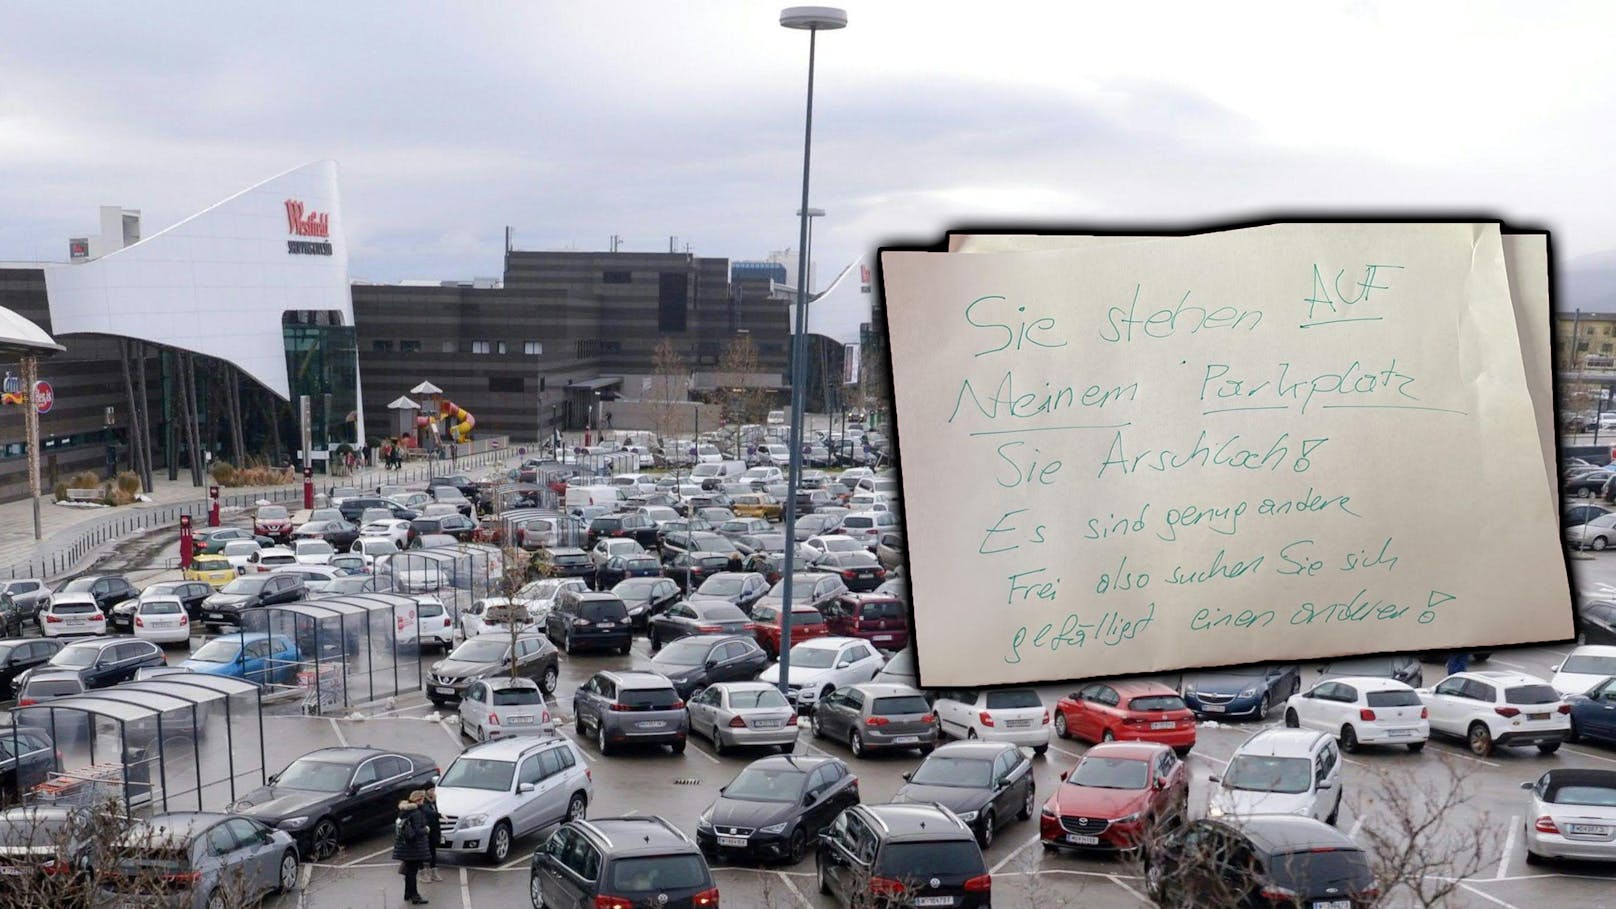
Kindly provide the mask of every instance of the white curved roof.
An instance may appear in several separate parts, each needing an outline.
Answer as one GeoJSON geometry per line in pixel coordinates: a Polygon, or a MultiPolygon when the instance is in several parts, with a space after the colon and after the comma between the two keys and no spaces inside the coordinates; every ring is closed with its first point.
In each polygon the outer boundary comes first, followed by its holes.
{"type": "Polygon", "coordinates": [[[0,350],[30,352],[53,352],[65,349],[40,327],[12,310],[0,307],[0,350]]]}

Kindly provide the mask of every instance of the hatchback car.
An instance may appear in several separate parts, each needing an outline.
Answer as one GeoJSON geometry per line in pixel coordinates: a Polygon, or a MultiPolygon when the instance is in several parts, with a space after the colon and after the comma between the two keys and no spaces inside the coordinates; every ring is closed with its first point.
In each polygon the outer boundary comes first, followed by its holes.
{"type": "Polygon", "coordinates": [[[1092,683],[1060,699],[1056,704],[1054,720],[1056,734],[1062,738],[1075,737],[1091,742],[1119,741],[1153,741],[1170,745],[1182,756],[1192,749],[1196,740],[1195,718],[1177,692],[1159,683],[1142,680],[1092,683]]]}
{"type": "Polygon", "coordinates": [[[708,578],[740,568],[743,564],[729,551],[715,551],[678,552],[667,558],[664,568],[664,575],[678,584],[681,590],[690,593],[696,591],[708,578]]]}
{"type": "Polygon", "coordinates": [[[1499,746],[1536,746],[1542,754],[1553,754],[1569,734],[1571,707],[1554,688],[1542,679],[1519,672],[1483,671],[1458,673],[1448,677],[1431,689],[1419,689],[1419,697],[1427,709],[1431,733],[1463,739],[1476,756],[1487,757],[1499,746]]]}
{"type": "Polygon", "coordinates": [[[753,679],[769,662],[769,657],[751,638],[742,636],[698,635],[676,641],[661,650],[651,661],[651,669],[668,677],[681,697],[687,698],[715,683],[753,679]]]}
{"type": "Polygon", "coordinates": [[[691,596],[691,600],[725,600],[750,614],[753,606],[768,592],[769,585],[762,574],[754,572],[720,572],[707,577],[691,596]]]}
{"type": "Polygon", "coordinates": [[[1268,729],[1249,737],[1235,752],[1221,775],[1208,776],[1211,782],[1219,784],[1212,794],[1207,814],[1213,818],[1243,819],[1258,815],[1297,815],[1335,824],[1344,798],[1341,773],[1342,761],[1337,744],[1332,736],[1311,730],[1268,729]]]}
{"type": "Polygon", "coordinates": [[[459,853],[482,853],[495,863],[503,863],[509,856],[513,840],[552,825],[583,819],[593,791],[586,758],[569,739],[554,734],[537,737],[521,737],[472,745],[449,763],[437,785],[437,804],[441,822],[440,850],[459,853]]]}
{"type": "Polygon", "coordinates": [[[956,909],[985,909],[991,905],[992,879],[972,830],[946,808],[932,804],[857,805],[842,812],[818,841],[815,864],[819,891],[844,906],[947,906],[956,909]]]}
{"type": "MultiPolygon", "coordinates": [[[[81,694],[88,690],[81,675],[76,671],[69,669],[59,669],[45,665],[37,668],[14,682],[14,692],[17,707],[37,706],[61,698],[81,694]]],[[[4,738],[6,734],[0,734],[0,738],[4,738]]]]}
{"type": "Polygon", "coordinates": [[[87,594],[102,610],[106,610],[125,600],[137,597],[139,592],[124,576],[112,574],[92,574],[79,576],[56,586],[52,599],[66,593],[87,594]]]}
{"type": "Polygon", "coordinates": [[[1577,647],[1560,663],[1552,667],[1554,673],[1549,683],[1564,695],[1581,694],[1610,677],[1616,676],[1616,646],[1591,644],[1577,647]]]}
{"type": "Polygon", "coordinates": [[[1531,793],[1523,827],[1527,863],[1535,865],[1550,857],[1608,862],[1616,858],[1616,771],[1565,768],[1547,771],[1535,782],[1523,782],[1520,787],[1531,793]]]}
{"type": "Polygon", "coordinates": [[[23,578],[0,582],[0,591],[9,596],[26,616],[36,616],[50,598],[51,591],[41,579],[23,578]]]}
{"type": "Polygon", "coordinates": [[[839,575],[848,590],[856,592],[872,592],[885,581],[887,572],[872,553],[861,549],[853,552],[829,552],[821,554],[810,563],[811,568],[839,575]]]}
{"type": "Polygon", "coordinates": [[[143,596],[136,604],[131,617],[133,635],[138,639],[160,644],[187,643],[191,636],[190,618],[181,600],[176,597],[159,596],[149,597],[143,596]]]}
{"type": "Polygon", "coordinates": [[[1048,751],[1051,732],[1051,712],[1045,708],[1037,692],[1029,688],[982,690],[968,689],[935,691],[932,701],[941,733],[962,739],[1004,742],[1033,748],[1035,753],[1041,755],[1048,751]]]}
{"type": "Polygon", "coordinates": [[[623,601],[635,630],[647,630],[650,620],[680,598],[680,589],[672,579],[658,576],[630,578],[611,586],[609,591],[623,601]]]}
{"type": "Polygon", "coordinates": [[[1333,909],[1369,909],[1380,904],[1380,895],[1369,855],[1347,835],[1314,819],[1298,817],[1256,816],[1238,824],[1215,819],[1198,820],[1170,833],[1145,854],[1145,889],[1152,900],[1162,907],[1195,907],[1213,905],[1329,907],[1333,909]]]}
{"type": "Polygon", "coordinates": [[[1186,765],[1168,745],[1150,742],[1108,742],[1089,748],[1072,770],[1061,774],[1061,782],[1041,809],[1039,838],[1046,849],[1067,848],[1110,851],[1132,850],[1149,842],[1158,831],[1188,818],[1189,773],[1186,765]]]}
{"type": "Polygon", "coordinates": [[[1322,682],[1287,701],[1284,723],[1289,727],[1315,729],[1337,736],[1341,749],[1349,754],[1358,751],[1361,745],[1402,744],[1414,753],[1422,750],[1429,735],[1428,712],[1414,688],[1392,679],[1345,677],[1322,682]]]}
{"type": "Polygon", "coordinates": [[[551,641],[569,654],[585,648],[615,650],[621,654],[628,654],[632,643],[632,622],[623,601],[611,593],[564,590],[558,594],[551,609],[545,618],[545,632],[551,641]]]}
{"type": "Polygon", "coordinates": [[[591,733],[601,754],[608,754],[618,744],[667,744],[676,755],[685,751],[689,720],[684,702],[668,679],[656,673],[641,671],[605,671],[597,673],[574,692],[573,703],[575,731],[581,740],[591,733]]]}
{"type": "Polygon", "coordinates": [[[660,909],[716,909],[720,904],[720,891],[698,847],[682,830],[658,816],[575,820],[562,825],[534,853],[530,863],[530,899],[533,906],[548,909],[591,909],[650,906],[660,909]]]}
{"type": "Polygon", "coordinates": [[[646,553],[637,555],[619,555],[610,557],[596,571],[594,585],[596,590],[609,591],[617,584],[629,578],[657,578],[661,576],[662,564],[655,555],[646,553]]]}
{"type": "Polygon", "coordinates": [[[81,593],[56,593],[38,614],[38,623],[42,637],[53,638],[77,635],[103,635],[107,629],[106,614],[90,595],[81,593]]]}
{"type": "Polygon", "coordinates": [[[288,683],[294,679],[299,668],[300,654],[296,643],[290,636],[260,632],[223,634],[210,640],[179,665],[195,672],[240,678],[263,685],[288,683]]]}
{"type": "MultiPolygon", "coordinates": [[[[883,669],[885,660],[867,641],[845,637],[825,637],[794,644],[790,650],[791,676],[787,693],[788,698],[802,710],[809,711],[824,696],[835,690],[874,679],[883,669]]],[[[768,667],[758,676],[758,680],[775,684],[779,683],[779,669],[777,664],[768,667]]]]}
{"type": "Polygon", "coordinates": [[[191,564],[182,571],[182,576],[185,580],[204,583],[214,590],[218,590],[234,580],[240,573],[224,555],[198,554],[193,557],[191,564]]]}
{"type": "Polygon", "coordinates": [[[923,754],[931,753],[939,738],[936,717],[921,691],[906,686],[866,683],[835,690],[819,701],[815,709],[812,727],[815,738],[845,742],[855,757],[864,757],[879,751],[917,749],[923,754]]]}
{"type": "MultiPolygon", "coordinates": [[[[753,608],[751,619],[753,634],[759,645],[773,658],[778,656],[782,635],[780,607],[773,604],[760,605],[753,608]]],[[[830,629],[822,614],[811,606],[799,606],[792,609],[790,634],[793,644],[830,635],[830,629]]]]}
{"type": "Polygon", "coordinates": [[[110,630],[132,633],[135,608],[138,602],[154,598],[177,599],[182,602],[184,611],[192,620],[200,616],[202,604],[214,591],[208,583],[187,580],[178,582],[161,582],[148,585],[135,600],[127,600],[112,608],[108,614],[110,630]]]}
{"type": "Polygon", "coordinates": [[[720,790],[719,795],[697,819],[697,843],[709,860],[734,857],[783,861],[792,865],[800,862],[817,839],[842,811],[860,802],[858,780],[841,760],[830,757],[794,755],[762,758],[751,763],[720,790]]]}
{"type": "Polygon", "coordinates": [[[1017,746],[1006,743],[956,742],[943,745],[929,755],[915,771],[903,773],[905,783],[892,798],[893,803],[940,804],[972,828],[984,849],[991,845],[1000,829],[1017,820],[1031,820],[1037,807],[1036,789],[1031,762],[1017,746]]]}
{"type": "Polygon", "coordinates": [[[460,734],[480,742],[515,736],[543,734],[554,730],[554,723],[546,706],[542,690],[537,682],[528,678],[511,678],[507,676],[495,676],[474,681],[462,693],[459,708],[460,734]]]}
{"type": "Polygon", "coordinates": [[[690,601],[671,605],[661,614],[650,620],[649,637],[651,648],[654,652],[667,643],[691,636],[701,635],[750,633],[751,626],[745,613],[727,601],[690,601]]]}

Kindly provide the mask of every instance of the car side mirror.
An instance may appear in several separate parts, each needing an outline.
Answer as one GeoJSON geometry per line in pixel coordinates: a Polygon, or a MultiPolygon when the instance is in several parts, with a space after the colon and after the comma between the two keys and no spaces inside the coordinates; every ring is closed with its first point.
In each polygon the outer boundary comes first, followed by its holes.
{"type": "Polygon", "coordinates": [[[533,792],[535,788],[535,784],[530,782],[522,782],[518,784],[517,790],[517,794],[527,794],[533,792]]]}
{"type": "Polygon", "coordinates": [[[1556,664],[1551,667],[1551,672],[1557,672],[1561,671],[1562,664],[1556,664]]]}
{"type": "Polygon", "coordinates": [[[1319,791],[1326,791],[1334,788],[1335,784],[1333,781],[1327,779],[1317,782],[1317,783],[1315,788],[1319,791]]]}
{"type": "Polygon", "coordinates": [[[803,800],[803,806],[812,806],[817,800],[817,794],[810,792],[804,795],[803,800]]]}
{"type": "Polygon", "coordinates": [[[1519,784],[1520,789],[1529,791],[1535,788],[1535,781],[1524,781],[1519,784]]]}
{"type": "Polygon", "coordinates": [[[844,660],[838,662],[837,667],[839,669],[844,669],[848,668],[852,665],[851,661],[844,660]]]}
{"type": "Polygon", "coordinates": [[[714,669],[718,664],[718,660],[710,659],[705,662],[705,669],[714,669]]]}
{"type": "Polygon", "coordinates": [[[912,771],[908,771],[901,774],[901,776],[906,782],[911,781],[913,773],[912,771]]]}
{"type": "Polygon", "coordinates": [[[1207,776],[1207,781],[1213,783],[1221,783],[1221,777],[1215,774],[1211,774],[1207,776]]]}
{"type": "Polygon", "coordinates": [[[1060,779],[1063,783],[1069,778],[1069,772],[1062,772],[1060,775],[1060,779]]]}
{"type": "Polygon", "coordinates": [[[824,830],[817,835],[820,842],[827,845],[832,842],[833,836],[832,832],[829,830],[824,830]]]}
{"type": "Polygon", "coordinates": [[[363,788],[361,784],[353,783],[348,788],[348,795],[357,795],[363,788]]]}

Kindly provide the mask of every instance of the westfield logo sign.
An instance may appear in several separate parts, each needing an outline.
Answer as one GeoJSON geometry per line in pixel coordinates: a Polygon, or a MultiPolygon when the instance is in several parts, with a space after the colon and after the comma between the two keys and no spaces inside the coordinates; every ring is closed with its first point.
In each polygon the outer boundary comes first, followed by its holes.
{"type": "Polygon", "coordinates": [[[329,213],[305,211],[304,203],[298,200],[287,199],[284,203],[289,233],[295,236],[329,238],[329,213]]]}

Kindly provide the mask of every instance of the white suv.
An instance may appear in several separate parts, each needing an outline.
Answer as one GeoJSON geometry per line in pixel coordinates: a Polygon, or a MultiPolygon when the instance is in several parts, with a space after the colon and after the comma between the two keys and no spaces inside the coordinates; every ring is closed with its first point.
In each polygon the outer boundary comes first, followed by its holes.
{"type": "Polygon", "coordinates": [[[1430,689],[1420,689],[1419,694],[1428,711],[1431,731],[1464,739],[1474,754],[1485,758],[1499,745],[1518,746],[1536,745],[1543,754],[1554,753],[1569,734],[1571,708],[1551,685],[1542,679],[1524,673],[1496,671],[1457,672],[1430,689]]]}
{"type": "MultiPolygon", "coordinates": [[[[811,708],[830,691],[873,680],[884,666],[885,660],[871,644],[863,639],[846,637],[825,637],[807,640],[790,648],[791,676],[788,697],[799,709],[811,708]]],[[[776,684],[779,680],[779,666],[777,662],[764,669],[757,680],[776,684]]]]}
{"type": "Polygon", "coordinates": [[[1044,754],[1049,748],[1052,716],[1035,690],[1028,688],[984,690],[941,690],[933,704],[942,733],[961,739],[1005,742],[1033,748],[1036,754],[1044,754]]]}
{"type": "Polygon", "coordinates": [[[1309,690],[1292,696],[1286,701],[1285,726],[1318,730],[1337,736],[1342,751],[1354,753],[1364,744],[1404,744],[1412,753],[1421,751],[1429,737],[1428,711],[1417,692],[1405,683],[1391,679],[1371,677],[1344,677],[1320,682],[1309,690]]]}
{"type": "Polygon", "coordinates": [[[585,757],[570,740],[558,734],[538,737],[526,736],[500,739],[468,747],[445,770],[437,785],[438,807],[441,817],[440,850],[463,853],[485,853],[493,862],[502,863],[508,859],[513,840],[553,825],[583,818],[592,795],[592,782],[585,757]]]}
{"type": "Polygon", "coordinates": [[[1270,729],[1253,735],[1237,749],[1221,776],[1213,775],[1208,779],[1219,784],[1210,797],[1209,817],[1236,820],[1258,815],[1298,815],[1335,824],[1343,799],[1340,752],[1334,738],[1321,732],[1296,729],[1270,729]]]}

